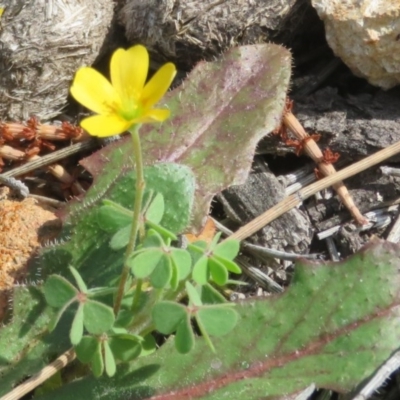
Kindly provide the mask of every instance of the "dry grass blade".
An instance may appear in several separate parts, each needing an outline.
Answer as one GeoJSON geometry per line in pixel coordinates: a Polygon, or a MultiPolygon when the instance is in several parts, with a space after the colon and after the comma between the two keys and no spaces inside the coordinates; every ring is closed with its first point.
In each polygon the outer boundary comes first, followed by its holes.
{"type": "MultiPolygon", "coordinates": [[[[317,165],[319,170],[323,176],[328,176],[334,174],[336,171],[331,162],[325,159],[324,155],[312,137],[307,134],[303,127],[297,119],[291,112],[287,112],[283,116],[282,120],[284,125],[291,130],[298,140],[299,139],[304,145],[304,150],[317,165]]],[[[355,220],[361,225],[365,224],[368,222],[363,216],[355,204],[343,182],[339,181],[332,185],[343,203],[350,212],[355,220]]]]}
{"type": "Polygon", "coordinates": [[[20,385],[15,388],[10,392],[4,396],[0,398],[0,400],[17,400],[21,398],[26,394],[33,390],[52,376],[57,372],[63,368],[68,364],[75,359],[76,355],[74,350],[70,349],[59,357],[53,362],[45,367],[39,372],[20,385]]]}
{"type": "Polygon", "coordinates": [[[301,204],[306,199],[318,192],[343,180],[359,173],[391,157],[400,152],[400,142],[398,142],[358,162],[320,180],[302,189],[298,192],[288,197],[252,221],[241,228],[228,238],[242,240],[250,236],[289,210],[301,204]]]}

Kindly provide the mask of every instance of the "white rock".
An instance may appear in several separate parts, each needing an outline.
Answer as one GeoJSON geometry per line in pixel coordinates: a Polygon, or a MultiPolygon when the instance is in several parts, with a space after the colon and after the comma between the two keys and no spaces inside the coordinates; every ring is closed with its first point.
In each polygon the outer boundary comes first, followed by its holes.
{"type": "Polygon", "coordinates": [[[365,78],[372,84],[383,88],[388,89],[400,83],[400,0],[312,0],[312,4],[325,24],[326,36],[329,45],[335,53],[339,57],[345,62],[355,75],[365,78]]]}

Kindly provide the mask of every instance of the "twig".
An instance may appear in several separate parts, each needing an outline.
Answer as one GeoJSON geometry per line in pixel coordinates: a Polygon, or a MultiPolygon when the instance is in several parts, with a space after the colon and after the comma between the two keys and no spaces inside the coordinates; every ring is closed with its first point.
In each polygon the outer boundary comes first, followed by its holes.
{"type": "Polygon", "coordinates": [[[364,387],[359,394],[354,397],[353,396],[353,400],[365,400],[369,398],[389,377],[392,373],[400,367],[400,352],[397,352],[391,356],[379,369],[375,374],[364,387]]]}
{"type": "MultiPolygon", "coordinates": [[[[252,244],[246,241],[241,241],[241,246],[257,257],[260,258],[268,257],[269,258],[274,258],[291,261],[295,261],[301,258],[312,259],[318,259],[320,255],[316,254],[304,254],[290,253],[274,249],[266,248],[267,247],[252,244]]],[[[217,229],[227,236],[232,236],[233,232],[218,221],[212,217],[212,219],[217,229]]]]}
{"type": "Polygon", "coordinates": [[[75,359],[76,355],[74,350],[71,348],[56,359],[56,360],[45,367],[43,369],[15,388],[10,392],[4,396],[0,398],[0,400],[17,400],[33,390],[48,379],[75,359]]]}
{"type": "Polygon", "coordinates": [[[265,226],[269,223],[293,208],[300,205],[306,199],[318,192],[334,184],[359,173],[395,155],[400,152],[400,141],[362,160],[316,182],[288,197],[247,224],[234,233],[231,237],[242,240],[250,236],[265,226]]]}
{"type": "Polygon", "coordinates": [[[390,230],[390,231],[387,237],[387,241],[394,243],[398,243],[400,240],[400,214],[399,212],[394,223],[390,230]]]}
{"type": "Polygon", "coordinates": [[[284,290],[282,286],[281,286],[272,279],[258,268],[253,267],[247,260],[240,256],[236,260],[242,268],[243,272],[252,279],[260,284],[260,286],[264,288],[273,293],[282,293],[284,290]]]}
{"type": "MultiPolygon", "coordinates": [[[[359,231],[365,231],[374,228],[381,228],[390,224],[392,218],[389,212],[397,211],[399,206],[395,205],[396,206],[391,206],[387,208],[384,208],[371,211],[365,214],[369,221],[368,224],[355,228],[359,231]]],[[[318,239],[321,240],[330,237],[339,231],[342,225],[337,225],[325,230],[318,233],[317,234],[318,239]]]]}
{"type": "Polygon", "coordinates": [[[395,168],[387,166],[381,166],[380,168],[383,175],[391,176],[395,176],[399,177],[400,175],[400,170],[399,168],[395,168]]]}
{"type": "Polygon", "coordinates": [[[301,181],[306,177],[310,176],[312,174],[315,176],[313,173],[314,167],[311,163],[308,164],[299,168],[292,172],[285,175],[283,175],[277,176],[277,178],[285,187],[289,187],[294,184],[301,181]]]}
{"type": "Polygon", "coordinates": [[[327,237],[325,240],[331,260],[334,261],[339,261],[340,259],[339,254],[337,250],[336,246],[332,238],[333,237],[327,237]]]}
{"type": "Polygon", "coordinates": [[[89,140],[87,141],[81,142],[71,145],[67,147],[53,152],[44,156],[39,157],[34,159],[19,167],[11,169],[10,171],[5,172],[0,176],[7,177],[14,177],[25,174],[39,168],[52,164],[73,154],[84,150],[88,150],[96,147],[96,140],[89,140]]]}
{"type": "MultiPolygon", "coordinates": [[[[317,165],[319,170],[323,176],[333,175],[336,171],[332,164],[325,159],[324,155],[312,137],[307,134],[303,127],[294,115],[289,111],[284,113],[282,119],[283,124],[293,132],[296,137],[304,144],[304,150],[313,160],[317,165]]],[[[367,221],[362,215],[354,203],[347,189],[341,180],[332,185],[343,203],[350,212],[355,220],[361,225],[367,223],[367,221]]]]}
{"type": "Polygon", "coordinates": [[[29,188],[22,182],[12,177],[4,177],[0,175],[0,184],[2,184],[8,187],[19,194],[17,195],[25,199],[29,194],[29,188]]]}

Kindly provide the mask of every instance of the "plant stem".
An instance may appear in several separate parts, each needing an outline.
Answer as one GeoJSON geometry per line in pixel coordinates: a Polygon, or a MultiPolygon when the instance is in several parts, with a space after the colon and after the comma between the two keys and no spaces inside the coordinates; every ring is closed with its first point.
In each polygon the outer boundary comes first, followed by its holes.
{"type": "MultiPolygon", "coordinates": [[[[125,253],[124,264],[114,305],[114,314],[117,315],[119,311],[124,293],[127,279],[129,275],[129,267],[127,263],[128,258],[135,249],[138,231],[140,226],[141,214],[143,197],[145,186],[143,164],[141,146],[139,133],[140,125],[134,125],[130,130],[132,141],[136,175],[136,189],[133,208],[133,216],[129,242],[125,253]]],[[[139,298],[140,293],[135,293],[135,297],[139,298]]],[[[140,287],[136,290],[139,291],[140,287]]]]}
{"type": "Polygon", "coordinates": [[[142,279],[138,279],[136,285],[134,296],[132,303],[131,310],[132,312],[136,311],[140,301],[140,296],[142,289],[143,280],[142,279]]]}

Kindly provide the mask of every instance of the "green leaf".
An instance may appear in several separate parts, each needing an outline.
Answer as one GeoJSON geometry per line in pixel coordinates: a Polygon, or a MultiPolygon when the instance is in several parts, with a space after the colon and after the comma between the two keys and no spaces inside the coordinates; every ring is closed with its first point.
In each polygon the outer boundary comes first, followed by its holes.
{"type": "Polygon", "coordinates": [[[227,300],[224,297],[221,293],[217,291],[214,287],[209,284],[204,285],[200,286],[199,291],[200,289],[200,297],[203,304],[217,304],[226,303],[227,300]]]}
{"type": "Polygon", "coordinates": [[[158,247],[162,248],[165,244],[162,236],[156,231],[150,228],[145,239],[143,242],[143,247],[145,248],[158,247]]]}
{"type": "MultiPolygon", "coordinates": [[[[49,332],[51,332],[55,329],[64,313],[67,307],[62,307],[57,313],[50,321],[48,326],[49,332]]],[[[66,303],[69,305],[71,304],[66,303]]]]}
{"type": "MultiPolygon", "coordinates": [[[[132,222],[133,215],[132,211],[128,210],[121,206],[117,205],[104,205],[100,206],[97,212],[97,221],[99,225],[104,231],[109,232],[114,232],[128,225],[132,222]]],[[[104,203],[108,200],[103,200],[104,203]]]]}
{"type": "Polygon", "coordinates": [[[145,222],[146,226],[151,228],[156,231],[165,238],[168,239],[173,240],[177,240],[177,238],[175,234],[169,230],[168,230],[162,226],[152,222],[152,221],[149,220],[145,222]]]}
{"type": "Polygon", "coordinates": [[[51,275],[46,281],[44,288],[44,292],[45,298],[48,304],[52,307],[59,308],[70,301],[77,295],[78,291],[68,280],[63,277],[59,275],[51,275]]]}
{"type": "Polygon", "coordinates": [[[98,287],[94,288],[88,289],[87,295],[89,296],[87,297],[95,297],[106,296],[112,294],[113,294],[116,292],[116,288],[114,287],[98,287]]]}
{"type": "Polygon", "coordinates": [[[100,345],[99,341],[95,337],[91,336],[83,336],[80,342],[75,346],[74,347],[77,357],[82,363],[88,363],[92,360],[100,345]]]}
{"type": "Polygon", "coordinates": [[[171,258],[174,265],[178,272],[178,280],[182,280],[186,278],[189,274],[191,269],[192,261],[190,254],[187,250],[183,249],[173,248],[171,248],[171,258]]]}
{"type": "Polygon", "coordinates": [[[198,284],[203,285],[207,283],[209,278],[208,257],[204,255],[198,259],[193,268],[192,275],[192,277],[198,284]]]}
{"type": "Polygon", "coordinates": [[[195,306],[202,306],[202,304],[199,293],[195,287],[189,282],[187,281],[185,284],[186,290],[191,304],[192,304],[195,306]]]}
{"type": "Polygon", "coordinates": [[[213,250],[215,249],[219,241],[222,234],[221,232],[217,232],[213,238],[209,246],[210,249],[213,250]]]}
{"type": "Polygon", "coordinates": [[[154,288],[162,289],[168,285],[172,277],[172,270],[171,261],[169,257],[164,254],[163,255],[160,260],[150,277],[150,281],[154,288]]]}
{"type": "Polygon", "coordinates": [[[238,319],[238,314],[235,310],[225,307],[212,306],[208,307],[205,307],[198,310],[196,318],[200,319],[202,325],[209,335],[216,336],[222,336],[227,334],[234,328],[237,323],[238,319]]]}
{"type": "Polygon", "coordinates": [[[242,272],[240,267],[233,261],[221,257],[216,255],[213,255],[211,258],[223,265],[227,270],[231,272],[236,274],[240,274],[242,272]]]}
{"type": "Polygon", "coordinates": [[[141,354],[142,348],[141,344],[140,344],[135,336],[127,334],[123,335],[110,336],[109,340],[109,344],[112,351],[116,359],[126,362],[130,361],[136,358],[141,354]]]}
{"type": "Polygon", "coordinates": [[[173,291],[175,291],[177,288],[179,284],[179,278],[178,271],[175,265],[174,264],[172,259],[170,259],[171,265],[171,277],[169,283],[169,288],[173,291]]]}
{"type": "MultiPolygon", "coordinates": [[[[152,375],[142,374],[129,390],[131,397],[138,396],[143,385],[151,389],[151,396],[166,396],[173,388],[176,399],[180,396],[217,399],[225,397],[249,399],[292,397],[314,382],[318,388],[335,388],[341,392],[349,392],[370,376],[398,349],[400,333],[400,278],[397,261],[400,257],[400,245],[382,242],[367,245],[359,254],[339,263],[307,263],[303,261],[296,264],[291,285],[283,295],[244,301],[235,306],[241,319],[233,331],[222,337],[213,338],[216,354],[211,353],[203,339],[197,337],[195,348],[188,354],[178,355],[172,343],[168,343],[152,355],[136,360],[131,372],[145,370],[153,365],[162,366],[152,375]],[[221,383],[216,390],[215,385],[216,380],[221,383]]],[[[106,392],[106,388],[122,386],[126,395],[130,374],[126,373],[127,378],[122,378],[107,385],[93,383],[92,394],[100,387],[106,392]]],[[[53,398],[63,400],[53,394],[53,398]]],[[[85,385],[92,383],[84,380],[85,385]]]]}
{"type": "Polygon", "coordinates": [[[81,293],[85,293],[85,295],[88,291],[87,287],[78,271],[73,267],[71,265],[69,268],[74,278],[81,293]]]}
{"type": "Polygon", "coordinates": [[[142,350],[140,354],[140,357],[145,357],[155,352],[157,348],[157,344],[153,335],[151,334],[149,334],[144,337],[144,341],[141,344],[142,350]]]}
{"type": "Polygon", "coordinates": [[[228,239],[218,244],[213,251],[213,255],[214,254],[220,257],[225,258],[229,260],[233,260],[238,254],[240,249],[240,242],[237,240],[232,239],[228,239]]]}
{"type": "Polygon", "coordinates": [[[164,252],[160,249],[155,248],[151,248],[151,249],[144,251],[137,255],[128,259],[127,264],[131,268],[132,272],[136,278],[141,279],[145,278],[151,275],[156,268],[159,263],[162,262],[162,258],[164,258],[164,252]]]}
{"type": "Polygon", "coordinates": [[[152,317],[156,328],[160,333],[165,334],[170,334],[177,330],[176,329],[181,321],[187,318],[187,314],[186,307],[180,304],[169,301],[163,301],[154,305],[152,312],[152,317]]]}
{"type": "Polygon", "coordinates": [[[131,224],[128,225],[122,228],[114,234],[110,241],[110,247],[114,250],[118,250],[123,248],[127,246],[129,242],[131,229],[131,224]]]}
{"type": "Polygon", "coordinates": [[[72,324],[70,332],[70,338],[71,342],[73,345],[77,345],[81,340],[83,335],[83,327],[84,329],[83,320],[84,317],[83,312],[83,305],[79,304],[78,308],[75,314],[72,324]]]}
{"type": "Polygon", "coordinates": [[[91,366],[93,373],[95,377],[99,377],[103,374],[104,368],[104,364],[102,352],[100,342],[95,352],[91,361],[91,366]]]}
{"type": "Polygon", "coordinates": [[[97,335],[101,334],[109,330],[113,325],[115,320],[113,310],[112,308],[104,304],[94,300],[87,300],[83,305],[84,325],[88,332],[92,334],[97,335]]]}
{"type": "Polygon", "coordinates": [[[156,195],[151,202],[151,203],[145,214],[146,220],[148,220],[156,224],[160,223],[164,214],[165,208],[165,204],[163,195],[161,193],[157,193],[156,195]]]}
{"type": "Polygon", "coordinates": [[[182,320],[179,324],[177,328],[175,339],[175,346],[178,352],[182,354],[186,354],[191,351],[194,346],[194,336],[188,315],[186,318],[182,320]]]}
{"type": "Polygon", "coordinates": [[[116,365],[114,357],[111,349],[109,345],[108,341],[103,341],[104,353],[104,361],[106,374],[110,377],[114,376],[116,371],[116,365]]]}
{"type": "Polygon", "coordinates": [[[213,281],[217,284],[221,286],[225,285],[227,283],[228,279],[228,272],[225,266],[215,257],[210,257],[208,260],[208,264],[213,281]]]}

